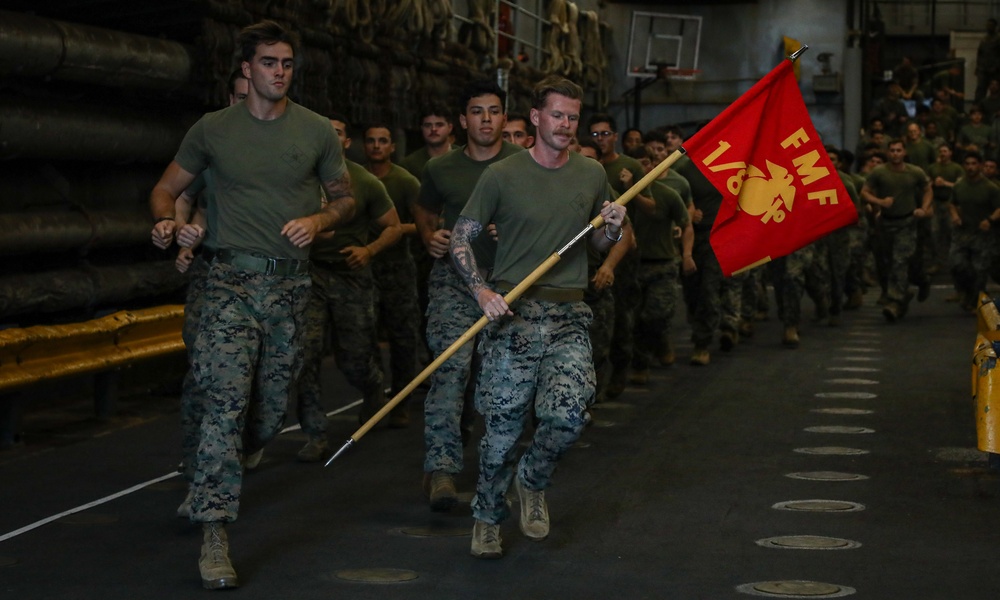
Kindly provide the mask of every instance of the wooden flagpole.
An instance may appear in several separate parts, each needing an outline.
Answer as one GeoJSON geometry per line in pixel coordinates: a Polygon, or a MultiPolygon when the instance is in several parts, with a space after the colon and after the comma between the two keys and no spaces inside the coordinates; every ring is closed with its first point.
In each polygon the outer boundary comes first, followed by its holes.
{"type": "MultiPolygon", "coordinates": [[[[489,319],[484,315],[439,356],[426,367],[406,386],[401,390],[364,424],[360,426],[344,444],[324,465],[329,465],[364,436],[383,418],[458,350],[487,325],[489,319]]],[[[599,214],[579,233],[562,248],[551,255],[504,297],[505,302],[510,306],[539,279],[554,266],[569,249],[590,232],[601,227],[605,222],[599,214]]],[[[617,204],[626,205],[642,190],[649,186],[668,168],[685,154],[682,148],[675,151],[625,192],[616,200],[617,204]]]]}

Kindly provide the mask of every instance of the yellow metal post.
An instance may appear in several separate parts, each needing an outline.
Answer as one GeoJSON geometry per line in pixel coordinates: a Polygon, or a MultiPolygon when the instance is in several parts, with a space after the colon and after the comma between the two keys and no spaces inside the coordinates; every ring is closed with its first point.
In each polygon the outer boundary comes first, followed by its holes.
{"type": "Polygon", "coordinates": [[[982,293],[979,300],[978,321],[978,333],[973,354],[972,383],[973,398],[975,402],[977,445],[980,450],[1000,455],[1000,373],[997,369],[997,356],[994,346],[994,342],[1000,341],[1000,314],[995,303],[982,293]]]}

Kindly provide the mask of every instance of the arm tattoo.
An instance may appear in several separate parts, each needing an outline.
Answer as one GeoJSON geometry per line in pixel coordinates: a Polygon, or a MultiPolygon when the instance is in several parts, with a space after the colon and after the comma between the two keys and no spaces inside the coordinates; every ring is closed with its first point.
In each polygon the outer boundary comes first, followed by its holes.
{"type": "Polygon", "coordinates": [[[341,177],[322,183],[327,196],[327,203],[322,210],[334,219],[328,228],[348,222],[353,218],[355,210],[355,204],[352,194],[350,177],[346,169],[341,177]]]}
{"type": "Polygon", "coordinates": [[[459,217],[451,233],[450,252],[453,266],[468,286],[474,298],[478,298],[478,293],[487,287],[479,273],[474,254],[470,242],[482,232],[483,228],[481,223],[466,217],[459,217]]]}
{"type": "Polygon", "coordinates": [[[328,181],[322,182],[327,195],[328,201],[332,202],[340,197],[352,195],[351,188],[351,184],[349,172],[345,169],[342,175],[338,178],[328,181]]]}

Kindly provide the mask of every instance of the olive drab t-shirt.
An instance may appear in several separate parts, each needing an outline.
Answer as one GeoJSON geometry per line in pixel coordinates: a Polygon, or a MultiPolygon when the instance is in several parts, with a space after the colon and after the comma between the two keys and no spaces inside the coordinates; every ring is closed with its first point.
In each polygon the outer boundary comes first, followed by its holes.
{"type": "Polygon", "coordinates": [[[939,176],[949,183],[954,183],[964,175],[964,170],[960,164],[950,161],[944,164],[936,162],[928,166],[926,172],[931,180],[934,200],[940,202],[946,202],[951,200],[952,194],[952,188],[945,186],[934,186],[933,182],[939,176]]]}
{"type": "Polygon", "coordinates": [[[372,224],[393,208],[393,204],[385,187],[378,179],[359,164],[347,159],[346,164],[350,176],[352,192],[356,203],[355,216],[351,221],[336,228],[333,237],[319,237],[312,245],[310,257],[314,260],[326,262],[335,269],[347,269],[346,256],[340,253],[342,249],[351,246],[365,246],[368,242],[372,224]]]}
{"type": "Polygon", "coordinates": [[[936,161],[937,153],[936,149],[925,139],[922,138],[915,142],[906,141],[905,148],[908,162],[921,168],[926,172],[927,168],[936,161]]]}
{"type": "Polygon", "coordinates": [[[849,174],[838,170],[837,173],[841,180],[860,218],[864,213],[864,206],[858,189],[855,184],[854,178],[849,174]]]}
{"type": "MultiPolygon", "coordinates": [[[[469,199],[481,175],[489,166],[524,150],[524,148],[503,141],[500,152],[494,158],[484,161],[476,161],[469,157],[462,146],[442,156],[431,159],[424,168],[418,201],[421,206],[434,213],[440,213],[443,218],[443,228],[451,230],[469,199]]],[[[490,235],[481,235],[474,240],[472,246],[479,267],[486,270],[493,266],[496,249],[496,244],[490,235]]]]}
{"type": "Polygon", "coordinates": [[[872,170],[867,179],[866,184],[878,198],[894,197],[892,206],[888,208],[882,208],[881,212],[884,217],[895,218],[901,218],[912,214],[914,210],[922,205],[925,188],[929,181],[927,175],[918,167],[907,163],[903,163],[904,170],[900,171],[893,171],[889,165],[881,165],[872,170]]]}
{"type": "MultiPolygon", "coordinates": [[[[197,198],[197,208],[205,214],[205,231],[200,246],[204,249],[214,252],[218,249],[215,230],[217,226],[217,204],[214,198],[214,183],[210,168],[200,172],[191,185],[185,190],[189,196],[197,198]]],[[[192,207],[192,217],[194,212],[194,207],[192,207]]]]}
{"type": "MultiPolygon", "coordinates": [[[[549,169],[538,164],[529,152],[519,152],[505,160],[495,163],[486,169],[461,215],[484,224],[494,222],[500,232],[492,281],[521,282],[544,261],[574,238],[600,211],[604,203],[611,201],[611,192],[604,169],[599,163],[571,152],[567,163],[556,169],[549,169]]],[[[588,282],[586,249],[580,246],[590,240],[583,239],[564,254],[561,260],[539,279],[536,285],[555,288],[586,290],[588,282]]],[[[488,236],[484,229],[479,237],[488,236]]]]}
{"type": "Polygon", "coordinates": [[[981,222],[989,217],[1000,205],[1000,188],[985,178],[981,176],[976,182],[965,178],[960,179],[953,189],[953,200],[961,218],[961,225],[956,228],[964,232],[978,232],[981,222]]]}
{"type": "MultiPolygon", "coordinates": [[[[615,160],[609,163],[603,165],[609,183],[614,191],[620,195],[625,193],[629,188],[639,182],[646,174],[642,166],[637,160],[625,155],[619,154],[615,160]],[[621,180],[620,176],[622,169],[626,169],[630,171],[632,175],[632,180],[630,185],[626,186],[621,180]]],[[[626,210],[629,218],[635,219],[637,214],[637,206],[633,201],[626,205],[626,210]]],[[[650,195],[647,189],[639,192],[646,196],[650,195]]]]}
{"type": "MultiPolygon", "coordinates": [[[[400,166],[393,164],[389,172],[380,180],[385,187],[396,209],[401,223],[414,223],[411,207],[419,195],[420,181],[400,166]]],[[[414,238],[408,240],[404,237],[400,242],[386,249],[377,258],[381,260],[397,260],[410,255],[409,249],[412,242],[420,243],[420,239],[414,238]]],[[[371,232],[373,239],[381,233],[381,228],[374,226],[371,232]]]]}
{"type": "Polygon", "coordinates": [[[702,211],[703,216],[700,222],[692,224],[696,235],[708,234],[714,224],[723,200],[721,192],[705,177],[694,163],[685,155],[673,164],[673,169],[687,180],[690,186],[695,207],[702,211]]]}
{"type": "Polygon", "coordinates": [[[690,206],[693,202],[693,197],[691,187],[687,179],[672,169],[668,169],[666,175],[658,179],[659,182],[673,189],[680,195],[685,207],[690,206]]]}
{"type": "MultiPolygon", "coordinates": [[[[400,166],[418,179],[418,181],[422,180],[422,176],[423,170],[429,160],[432,158],[426,146],[412,152],[404,157],[399,163],[400,166]]],[[[449,148],[455,150],[459,146],[453,145],[449,148]]]]}
{"type": "Polygon", "coordinates": [[[341,177],[346,169],[339,140],[326,118],[289,101],[285,110],[277,119],[265,121],[252,117],[244,102],[203,116],[187,133],[174,159],[186,171],[197,174],[210,167],[214,178],[214,197],[218,206],[217,235],[218,247],[270,257],[307,260],[310,248],[297,248],[280,231],[289,221],[314,214],[320,210],[320,186],[322,181],[330,181],[341,177]]]}
{"type": "Polygon", "coordinates": [[[673,237],[675,226],[683,228],[689,223],[690,217],[684,202],[676,191],[657,180],[647,190],[656,204],[656,212],[651,215],[639,209],[633,223],[633,228],[642,260],[670,260],[678,257],[673,237]]]}

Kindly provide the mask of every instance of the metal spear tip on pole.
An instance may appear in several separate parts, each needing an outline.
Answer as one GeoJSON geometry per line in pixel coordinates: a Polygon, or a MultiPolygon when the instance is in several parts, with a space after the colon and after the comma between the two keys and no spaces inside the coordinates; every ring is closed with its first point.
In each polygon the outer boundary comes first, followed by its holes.
{"type": "Polygon", "coordinates": [[[355,444],[355,440],[353,438],[349,438],[344,444],[324,465],[324,467],[327,467],[342,454],[345,452],[355,444]]]}
{"type": "Polygon", "coordinates": [[[810,47],[804,43],[802,46],[790,55],[788,56],[788,60],[795,61],[803,53],[810,47]]]}

